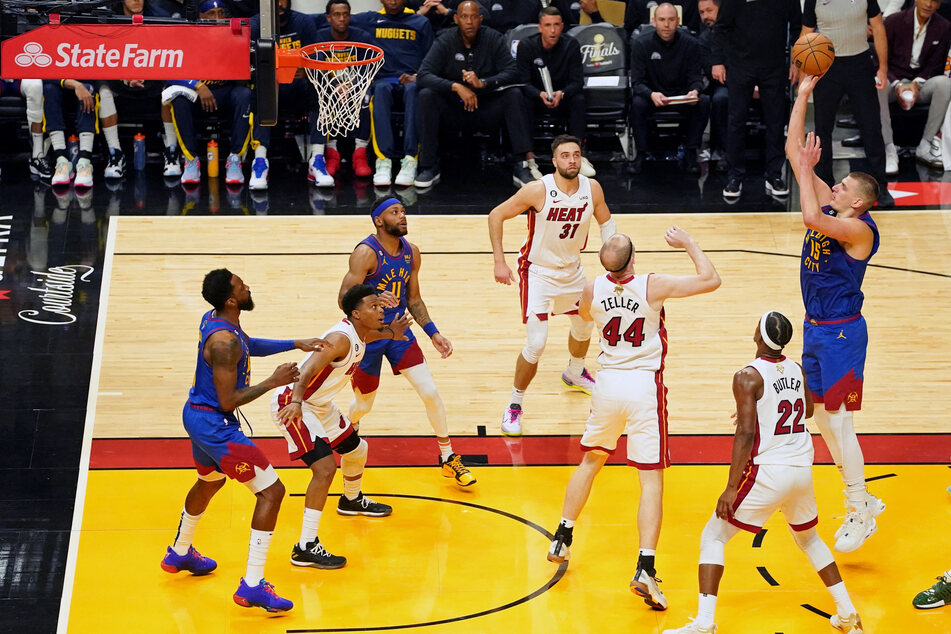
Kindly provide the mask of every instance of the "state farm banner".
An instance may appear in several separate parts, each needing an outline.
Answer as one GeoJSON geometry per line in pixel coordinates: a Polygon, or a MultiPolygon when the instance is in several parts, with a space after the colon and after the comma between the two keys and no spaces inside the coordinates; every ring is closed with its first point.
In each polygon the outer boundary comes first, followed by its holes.
{"type": "Polygon", "coordinates": [[[235,20],[219,25],[152,25],[144,24],[122,25],[47,25],[3,42],[0,54],[0,78],[164,80],[177,79],[248,79],[250,75],[250,31],[246,20],[235,20]]]}

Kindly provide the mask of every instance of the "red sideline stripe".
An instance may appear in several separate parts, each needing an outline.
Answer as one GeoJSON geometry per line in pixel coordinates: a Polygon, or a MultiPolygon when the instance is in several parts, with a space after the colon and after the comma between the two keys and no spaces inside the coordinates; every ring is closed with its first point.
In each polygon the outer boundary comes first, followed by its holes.
{"type": "MultiPolygon", "coordinates": [[[[498,436],[485,437],[457,436],[452,439],[454,451],[464,455],[487,455],[489,465],[577,465],[583,457],[578,436],[526,436],[519,440],[505,439],[498,436]]],[[[193,467],[190,442],[187,438],[97,439],[92,442],[90,468],[97,469],[193,467]]],[[[951,434],[887,434],[859,436],[867,464],[900,464],[947,463],[951,454],[951,434]]],[[[437,466],[438,446],[433,436],[377,436],[366,438],[370,445],[368,466],[437,466]]],[[[725,435],[669,436],[669,447],[672,464],[730,464],[733,437],[725,435]]],[[[276,467],[301,466],[301,462],[288,460],[286,441],[282,438],[255,438],[255,442],[276,467]]],[[[821,438],[815,434],[814,438],[816,464],[832,464],[831,458],[821,438]]],[[[626,452],[618,452],[607,460],[608,464],[626,464],[626,452]]],[[[624,446],[627,438],[622,437],[620,446],[624,446]]]]}

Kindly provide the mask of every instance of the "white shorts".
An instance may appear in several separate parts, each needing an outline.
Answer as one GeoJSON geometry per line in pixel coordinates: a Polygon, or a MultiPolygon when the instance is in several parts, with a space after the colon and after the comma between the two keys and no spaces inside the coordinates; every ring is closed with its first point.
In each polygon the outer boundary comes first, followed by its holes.
{"type": "Polygon", "coordinates": [[[591,409],[581,441],[582,451],[599,450],[613,454],[616,448],[618,438],[627,431],[627,460],[630,465],[642,470],[659,469],[670,467],[668,439],[666,397],[667,391],[660,372],[641,370],[617,370],[608,368],[599,371],[591,399],[591,409]]]}
{"type": "Polygon", "coordinates": [[[583,268],[579,263],[576,268],[552,269],[529,263],[526,272],[519,266],[519,286],[523,323],[527,322],[529,315],[535,315],[544,322],[549,315],[568,314],[576,313],[583,289],[586,283],[583,268]]]}
{"type": "Polygon", "coordinates": [[[776,510],[781,510],[792,530],[801,531],[814,527],[818,522],[816,502],[813,489],[812,466],[763,465],[747,464],[734,506],[734,516],[728,521],[738,528],[757,533],[776,510]]]}
{"type": "Polygon", "coordinates": [[[339,410],[333,402],[317,407],[305,399],[301,405],[303,424],[295,426],[291,429],[279,425],[277,416],[279,409],[278,400],[281,390],[275,390],[270,409],[272,420],[279,428],[287,441],[289,454],[293,459],[314,448],[316,438],[322,438],[329,446],[335,446],[337,439],[345,435],[351,427],[351,423],[339,410]]]}

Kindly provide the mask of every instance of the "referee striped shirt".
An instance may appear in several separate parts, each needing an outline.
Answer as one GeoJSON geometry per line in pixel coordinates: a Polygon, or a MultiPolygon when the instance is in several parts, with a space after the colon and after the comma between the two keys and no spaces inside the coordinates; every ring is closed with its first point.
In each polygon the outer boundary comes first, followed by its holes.
{"type": "Polygon", "coordinates": [[[881,14],[877,0],[804,0],[802,22],[804,27],[811,27],[830,38],[835,48],[835,56],[851,56],[865,53],[869,50],[866,28],[869,19],[881,14]]]}

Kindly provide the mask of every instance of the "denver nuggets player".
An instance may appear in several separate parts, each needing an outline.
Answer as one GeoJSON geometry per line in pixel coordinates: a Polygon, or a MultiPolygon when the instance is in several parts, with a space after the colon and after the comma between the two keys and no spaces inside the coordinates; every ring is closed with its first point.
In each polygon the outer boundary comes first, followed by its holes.
{"type": "MultiPolygon", "coordinates": [[[[350,257],[349,268],[343,280],[338,298],[340,304],[348,289],[359,284],[369,284],[380,293],[385,306],[384,321],[388,323],[407,310],[430,338],[435,348],[445,360],[452,354],[452,344],[440,332],[430,317],[420,294],[418,275],[421,264],[420,250],[403,237],[408,233],[405,209],[398,199],[390,198],[381,202],[370,214],[377,231],[358,243],[350,257]]],[[[355,427],[372,407],[379,381],[382,359],[385,354],[394,373],[405,376],[424,403],[431,426],[436,434],[440,452],[439,462],[444,476],[454,478],[457,484],[466,487],[476,484],[476,479],[462,462],[461,456],[453,452],[443,403],[412,330],[406,329],[406,339],[393,341],[382,340],[368,344],[364,358],[352,378],[355,399],[349,410],[349,419],[355,427]]]]}
{"type": "Polygon", "coordinates": [[[852,412],[861,409],[865,358],[868,339],[866,323],[861,313],[864,297],[861,287],[868,262],[879,248],[879,231],[869,212],[878,199],[878,185],[874,178],[862,172],[852,172],[831,189],[813,171],[821,152],[820,140],[810,131],[803,147],[804,121],[808,97],[817,81],[816,77],[806,77],[800,82],[799,91],[790,119],[786,151],[799,183],[803,221],[807,230],[803,244],[800,275],[802,296],[806,312],[803,334],[803,365],[814,401],[825,405],[816,412],[816,422],[845,483],[847,516],[836,534],[835,550],[849,553],[860,547],[877,529],[875,517],[884,511],[886,505],[866,491],[864,458],[853,423],[852,412]]]}
{"type": "Polygon", "coordinates": [[[553,162],[557,172],[524,185],[517,193],[491,211],[488,218],[489,232],[495,263],[494,277],[497,283],[509,285],[517,279],[506,262],[502,244],[504,222],[527,211],[528,235],[518,258],[518,280],[523,322],[526,328],[527,342],[517,360],[510,404],[502,416],[501,431],[506,436],[522,436],[522,405],[524,394],[537,372],[538,363],[547,341],[549,314],[566,314],[571,322],[568,346],[570,358],[568,367],[562,375],[562,381],[568,387],[590,395],[595,382],[584,366],[584,359],[590,342],[591,324],[578,317],[578,302],[586,281],[579,255],[587,242],[591,216],[599,223],[602,243],[616,233],[616,225],[604,200],[603,190],[597,181],[579,174],[582,163],[581,141],[573,136],[559,135],[552,142],[553,162]]]}

